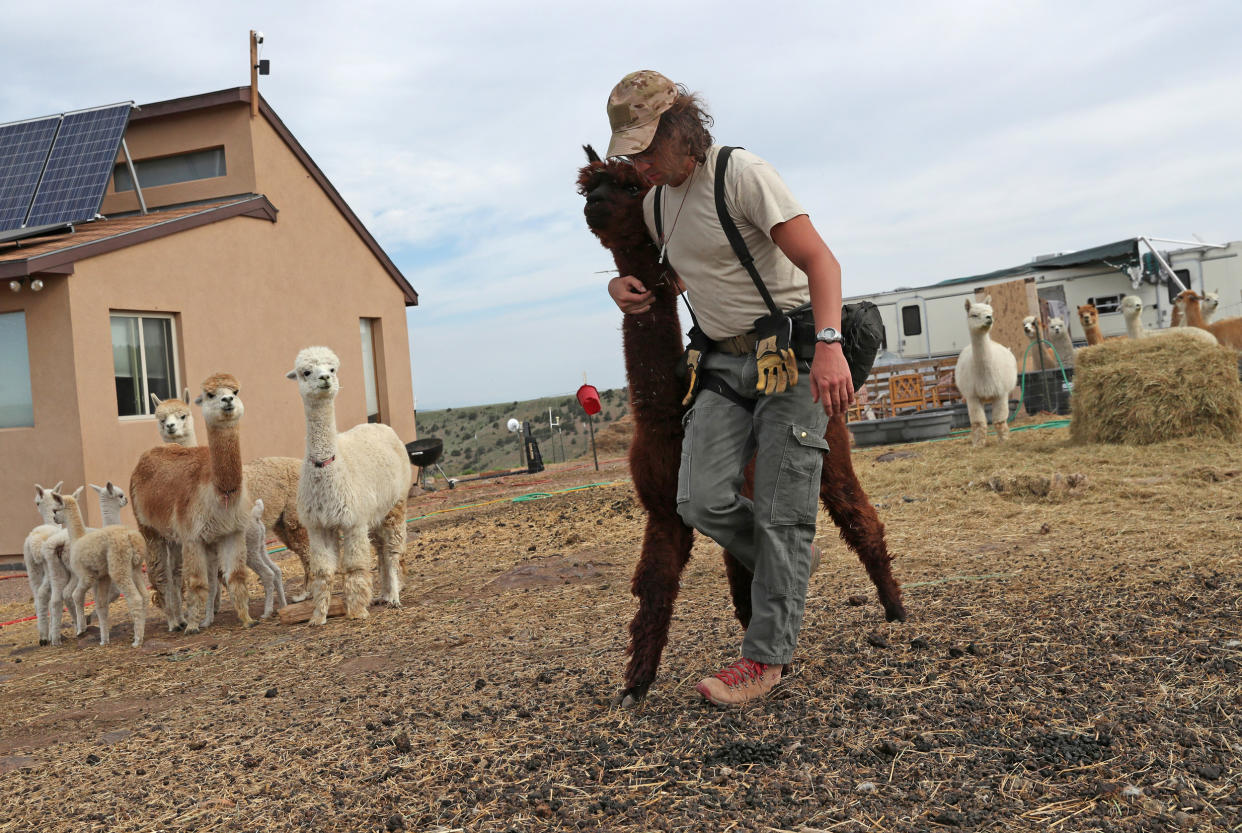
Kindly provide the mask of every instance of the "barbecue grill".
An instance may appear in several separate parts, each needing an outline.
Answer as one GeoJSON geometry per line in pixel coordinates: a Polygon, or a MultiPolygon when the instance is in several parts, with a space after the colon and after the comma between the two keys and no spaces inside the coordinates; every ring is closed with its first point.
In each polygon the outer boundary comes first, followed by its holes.
{"type": "Polygon", "coordinates": [[[438,461],[443,451],[443,440],[439,438],[426,438],[404,444],[411,464],[419,467],[419,486],[425,490],[429,488],[427,484],[428,477],[427,469],[433,466],[447,482],[450,489],[454,488],[456,481],[448,476],[440,466],[438,461]]]}

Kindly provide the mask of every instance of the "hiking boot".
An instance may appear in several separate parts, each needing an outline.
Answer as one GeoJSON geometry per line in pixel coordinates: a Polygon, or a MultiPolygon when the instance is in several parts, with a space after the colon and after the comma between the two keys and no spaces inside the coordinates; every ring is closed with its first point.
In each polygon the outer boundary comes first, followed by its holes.
{"type": "Polygon", "coordinates": [[[722,669],[714,675],[699,682],[696,686],[696,690],[712,703],[723,706],[737,705],[761,698],[771,691],[781,679],[784,666],[759,663],[746,658],[742,658],[722,669]]]}

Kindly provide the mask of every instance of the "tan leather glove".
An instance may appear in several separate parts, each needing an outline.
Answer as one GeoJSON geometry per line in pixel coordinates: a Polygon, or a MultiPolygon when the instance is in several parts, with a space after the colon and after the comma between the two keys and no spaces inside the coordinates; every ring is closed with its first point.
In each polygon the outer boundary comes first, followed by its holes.
{"type": "Polygon", "coordinates": [[[688,407],[693,401],[701,385],[701,375],[699,367],[703,357],[703,352],[691,346],[686,351],[683,359],[685,367],[687,386],[687,392],[682,401],[683,407],[688,407]]]}
{"type": "Polygon", "coordinates": [[[797,384],[798,377],[797,360],[793,350],[790,346],[779,347],[779,337],[774,335],[759,340],[756,344],[756,359],[758,371],[756,390],[760,393],[766,395],[781,393],[797,384]]]}

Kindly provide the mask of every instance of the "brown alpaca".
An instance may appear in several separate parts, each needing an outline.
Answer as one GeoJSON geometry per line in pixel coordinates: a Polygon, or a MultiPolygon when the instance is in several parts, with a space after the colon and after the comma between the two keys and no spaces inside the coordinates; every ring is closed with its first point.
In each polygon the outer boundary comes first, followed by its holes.
{"type": "Polygon", "coordinates": [[[1088,346],[1094,346],[1102,343],[1104,338],[1098,324],[1098,310],[1093,304],[1087,304],[1078,306],[1078,315],[1087,340],[1088,346]]]}
{"type": "MultiPolygon", "coordinates": [[[[243,473],[252,498],[264,503],[262,520],[266,533],[279,539],[301,562],[305,578],[302,593],[291,597],[294,602],[306,599],[309,582],[309,538],[297,515],[297,495],[302,459],[287,457],[262,457],[243,465],[243,473]]],[[[157,425],[163,442],[189,447],[197,445],[190,405],[190,395],[187,387],[183,399],[160,400],[152,393],[157,425]]],[[[159,588],[165,583],[160,564],[165,559],[154,559],[157,572],[148,574],[155,588],[152,598],[153,603],[163,606],[159,588]]]]}
{"type": "Polygon", "coordinates": [[[1238,350],[1242,350],[1242,317],[1233,317],[1210,323],[1205,320],[1201,305],[1204,298],[1192,290],[1185,290],[1176,297],[1175,305],[1183,308],[1187,325],[1206,330],[1216,337],[1219,344],[1238,350]]]}
{"type": "MultiPolygon", "coordinates": [[[[667,638],[681,573],[689,559],[693,533],[676,514],[676,495],[684,409],[681,403],[686,384],[676,373],[684,345],[676,308],[678,280],[671,270],[661,266],[642,217],[642,200],[648,188],[631,164],[615,160],[603,161],[587,146],[588,164],[579,171],[578,190],[586,199],[585,215],[589,228],[612,253],[620,274],[636,276],[655,296],[649,312],[623,316],[623,344],[635,429],[629,460],[635,488],[648,515],[643,545],[631,582],[631,592],[639,599],[639,609],[630,624],[629,658],[623,688],[614,702],[630,706],[644,696],[654,679],[667,638]]],[[[906,614],[884,539],[884,528],[852,470],[849,433],[843,415],[830,420],[825,434],[830,450],[824,460],[820,497],[847,543],[857,552],[876,588],[888,620],[905,620],[906,614]]],[[[736,617],[745,628],[750,621],[752,573],[726,551],[724,556],[736,617]]]]}
{"type": "Polygon", "coordinates": [[[216,374],[205,380],[196,403],[202,406],[208,441],[208,447],[184,447],[170,443],[144,451],[130,478],[130,501],[144,537],[153,548],[166,540],[180,545],[182,557],[181,571],[186,590],[184,617],[181,610],[181,589],[176,581],[178,571],[170,564],[162,593],[170,631],[183,625],[189,634],[210,623],[213,612],[208,605],[208,564],[217,564],[224,575],[239,622],[244,626],[252,625],[245,579],[244,538],[253,504],[244,485],[240,448],[240,421],[244,412],[237,381],[229,374],[216,374]]]}

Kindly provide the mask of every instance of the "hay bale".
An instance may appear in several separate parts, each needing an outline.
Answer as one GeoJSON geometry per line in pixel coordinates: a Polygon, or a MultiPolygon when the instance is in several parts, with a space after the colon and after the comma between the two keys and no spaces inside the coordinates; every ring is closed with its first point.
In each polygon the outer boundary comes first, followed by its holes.
{"type": "Polygon", "coordinates": [[[1077,351],[1071,407],[1071,438],[1076,442],[1116,443],[1142,445],[1183,437],[1235,441],[1242,432],[1242,388],[1238,374],[1238,353],[1229,348],[1209,344],[1177,332],[1140,339],[1116,339],[1077,351]]]}

